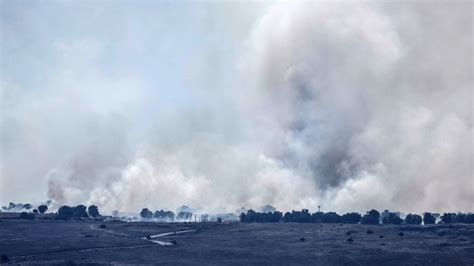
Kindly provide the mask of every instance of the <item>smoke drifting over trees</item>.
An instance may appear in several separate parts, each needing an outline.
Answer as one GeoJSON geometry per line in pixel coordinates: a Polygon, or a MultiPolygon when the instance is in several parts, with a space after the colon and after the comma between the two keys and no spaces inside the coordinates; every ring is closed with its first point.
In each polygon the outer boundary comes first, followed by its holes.
{"type": "Polygon", "coordinates": [[[473,211],[473,172],[472,45],[472,2],[449,3],[278,3],[265,6],[239,3],[198,5],[188,9],[173,8],[170,13],[186,14],[192,27],[166,32],[161,26],[174,24],[156,13],[161,8],[120,7],[99,9],[77,2],[41,7],[24,20],[24,10],[12,3],[2,4],[2,51],[13,51],[32,34],[11,21],[21,20],[43,37],[24,53],[55,55],[43,73],[20,54],[9,53],[1,61],[2,69],[10,69],[1,75],[1,156],[0,201],[38,201],[48,196],[58,205],[94,204],[109,214],[112,210],[133,211],[146,207],[155,210],[187,204],[207,212],[232,211],[242,206],[255,209],[268,203],[282,211],[307,208],[314,210],[318,204],[341,213],[386,208],[416,213],[424,211],[473,211]],[[208,36],[203,45],[193,48],[167,43],[160,53],[154,47],[178,36],[182,33],[192,36],[208,36]],[[166,82],[155,85],[169,76],[157,64],[166,60],[178,60],[173,70],[179,83],[166,82]],[[48,24],[65,25],[79,30],[68,35],[41,34],[48,24]],[[22,82],[13,61],[30,65],[28,82],[22,82]],[[36,193],[36,199],[27,199],[28,193],[16,193],[21,190],[36,193]],[[121,35],[125,24],[129,35],[121,35]]]}

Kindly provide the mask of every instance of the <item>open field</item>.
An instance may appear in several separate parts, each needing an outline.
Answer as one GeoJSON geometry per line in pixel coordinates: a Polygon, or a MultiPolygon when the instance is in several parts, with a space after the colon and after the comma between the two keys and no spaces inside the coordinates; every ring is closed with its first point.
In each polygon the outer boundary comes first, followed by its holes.
{"type": "Polygon", "coordinates": [[[225,264],[260,265],[264,264],[349,265],[415,265],[474,265],[474,225],[452,225],[412,226],[316,224],[245,224],[237,223],[227,224],[205,223],[137,223],[114,222],[106,223],[88,221],[63,221],[0,219],[0,255],[7,255],[9,263],[40,264],[90,263],[107,264],[213,264],[220,265],[225,264]],[[369,235],[368,230],[374,231],[369,235]],[[353,241],[347,241],[350,237],[353,241]]]}

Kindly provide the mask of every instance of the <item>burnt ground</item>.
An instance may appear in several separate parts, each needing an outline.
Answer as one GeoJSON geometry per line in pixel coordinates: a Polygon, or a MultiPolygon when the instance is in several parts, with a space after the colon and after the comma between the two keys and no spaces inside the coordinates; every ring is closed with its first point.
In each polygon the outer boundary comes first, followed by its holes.
{"type": "Polygon", "coordinates": [[[230,264],[249,265],[281,264],[330,265],[474,265],[474,225],[393,226],[385,225],[293,224],[245,224],[235,223],[227,224],[205,223],[138,223],[113,222],[29,220],[6,219],[0,221],[0,255],[3,255],[3,263],[26,264],[82,264],[90,263],[105,264],[205,264],[226,265],[230,264]],[[171,244],[161,245],[143,238],[159,234],[185,230],[193,230],[183,233],[150,238],[171,244]],[[374,233],[367,233],[368,229],[374,233]],[[100,228],[103,223],[106,227],[100,228]]]}

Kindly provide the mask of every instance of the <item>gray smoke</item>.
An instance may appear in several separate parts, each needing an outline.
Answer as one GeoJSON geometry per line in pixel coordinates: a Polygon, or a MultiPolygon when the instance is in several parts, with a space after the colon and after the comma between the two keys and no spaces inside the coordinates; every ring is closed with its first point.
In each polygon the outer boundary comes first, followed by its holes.
{"type": "MultiPolygon", "coordinates": [[[[89,67],[93,60],[75,55],[77,51],[93,56],[97,48],[89,42],[63,46],[68,60],[77,60],[76,68],[65,70],[45,86],[45,90],[31,95],[7,83],[2,84],[2,195],[15,182],[9,178],[21,175],[37,183],[47,182],[47,195],[58,204],[95,204],[105,211],[118,210],[131,213],[145,207],[153,209],[175,209],[184,204],[208,212],[233,211],[241,207],[256,208],[269,204],[280,210],[303,208],[342,211],[364,211],[370,208],[399,210],[406,212],[439,211],[474,211],[474,183],[472,161],[474,148],[472,74],[472,2],[443,3],[306,3],[276,3],[262,9],[262,14],[251,24],[243,24],[242,28],[226,20],[239,20],[233,8],[207,8],[211,34],[221,30],[211,26],[225,20],[223,28],[235,33],[247,32],[246,37],[236,47],[233,57],[215,45],[205,59],[207,66],[195,70],[187,82],[199,103],[185,107],[174,106],[144,115],[138,111],[149,99],[150,88],[131,77],[108,76],[89,67]],[[90,87],[72,87],[71,80],[90,87]],[[78,104],[63,101],[77,96],[78,104]],[[214,13],[234,14],[231,19],[214,13]]],[[[27,191],[32,188],[15,187],[13,191],[27,191]]]]}

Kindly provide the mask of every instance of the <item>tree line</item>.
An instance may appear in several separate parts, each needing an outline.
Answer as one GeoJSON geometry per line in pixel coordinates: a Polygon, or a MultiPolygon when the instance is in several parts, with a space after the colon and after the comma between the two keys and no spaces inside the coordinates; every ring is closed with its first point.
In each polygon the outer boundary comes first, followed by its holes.
{"type": "MultiPolygon", "coordinates": [[[[356,212],[352,212],[341,215],[334,212],[320,212],[310,213],[308,209],[304,209],[300,211],[294,211],[283,213],[278,211],[270,212],[257,212],[253,210],[249,210],[245,213],[241,213],[240,220],[243,223],[274,223],[281,222],[304,223],[326,223],[363,224],[392,224],[396,225],[405,224],[411,224],[418,225],[423,222],[425,225],[430,224],[435,224],[436,220],[435,214],[428,212],[424,213],[423,216],[416,214],[409,214],[403,219],[395,212],[384,211],[382,214],[376,210],[373,209],[362,215],[356,212]]],[[[444,213],[440,218],[439,223],[474,223],[474,214],[454,213],[444,213]]]]}

